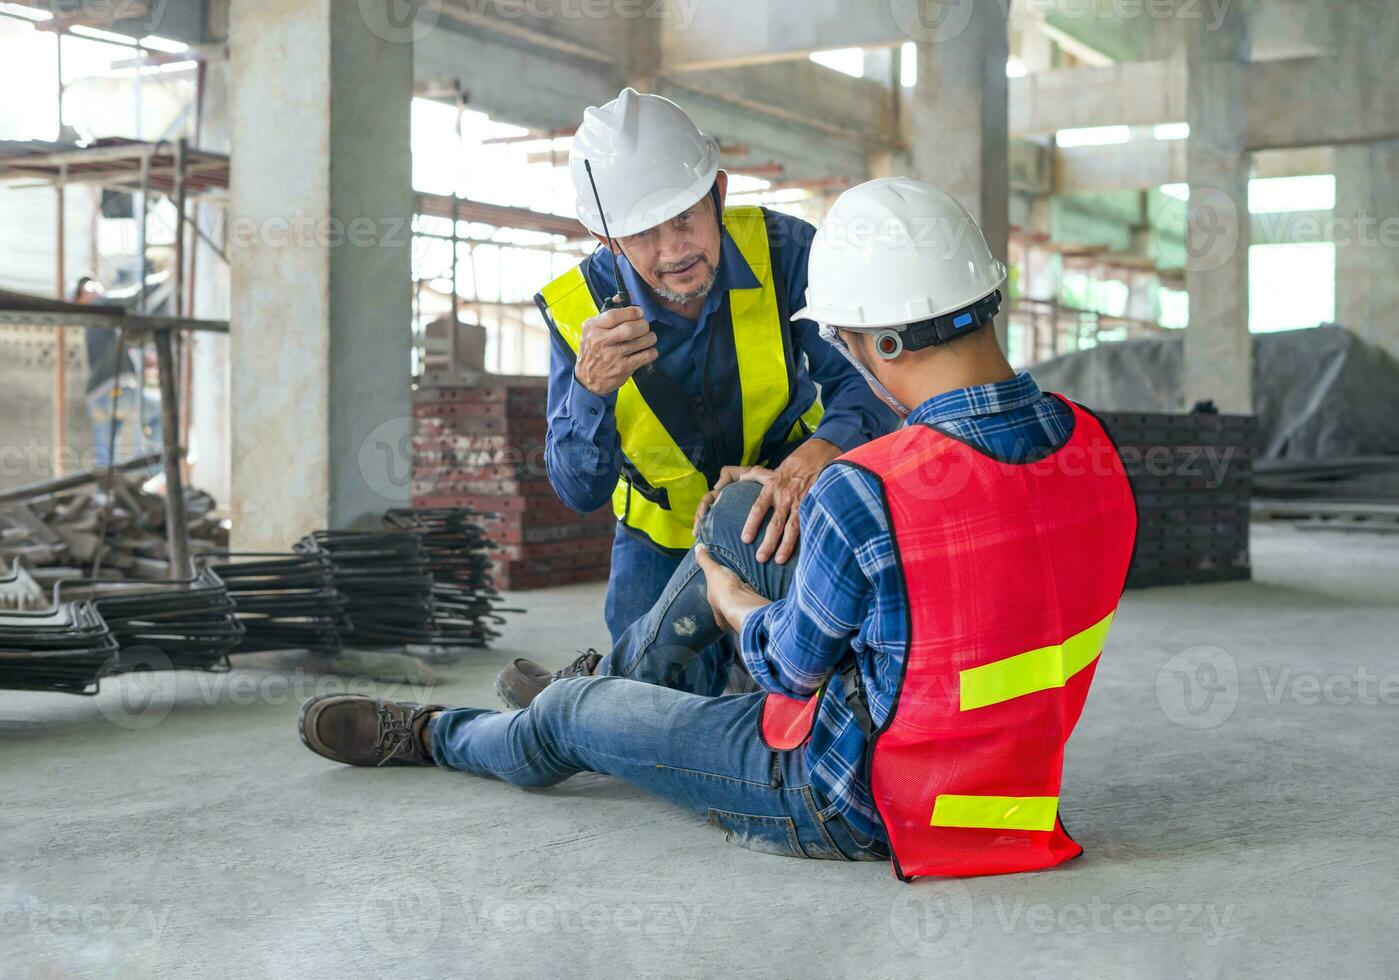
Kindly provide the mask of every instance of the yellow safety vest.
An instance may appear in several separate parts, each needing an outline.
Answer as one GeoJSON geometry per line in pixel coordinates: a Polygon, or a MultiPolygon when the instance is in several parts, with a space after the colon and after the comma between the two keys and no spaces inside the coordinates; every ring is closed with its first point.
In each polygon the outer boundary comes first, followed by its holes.
{"type": "MultiPolygon", "coordinates": [[[[766,435],[788,405],[795,378],[789,377],[789,364],[799,364],[799,353],[788,349],[793,341],[782,314],[764,210],[757,206],[726,208],[723,224],[759,281],[759,287],[728,291],[742,403],[743,459],[719,461],[720,465],[757,464],[766,435]]],[[[663,548],[683,550],[694,545],[692,527],[698,504],[711,487],[706,475],[696,468],[649,405],[633,377],[617,391],[615,415],[623,455],[646,487],[636,484],[625,466],[612,498],[617,519],[663,548]]],[[[546,285],[537,298],[551,326],[577,355],[584,322],[601,312],[581,264],[546,285]]],[[[788,433],[787,441],[799,439],[814,430],[824,411],[818,398],[788,433]]]]}

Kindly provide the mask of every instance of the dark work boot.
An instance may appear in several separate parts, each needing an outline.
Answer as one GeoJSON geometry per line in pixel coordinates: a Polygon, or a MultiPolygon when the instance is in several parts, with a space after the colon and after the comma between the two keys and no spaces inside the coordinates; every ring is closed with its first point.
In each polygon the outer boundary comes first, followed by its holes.
{"type": "Polygon", "coordinates": [[[555,681],[564,678],[592,675],[602,658],[595,650],[589,649],[574,660],[569,666],[554,672],[550,672],[533,661],[521,658],[516,660],[500,672],[496,680],[496,691],[503,702],[511,708],[524,709],[548,686],[555,681]]]}
{"type": "Polygon", "coordinates": [[[355,694],[325,694],[309,698],[300,709],[298,725],[302,742],[314,752],[334,761],[357,766],[408,765],[434,765],[428,741],[427,722],[431,712],[444,710],[444,706],[388,701],[355,694]]]}

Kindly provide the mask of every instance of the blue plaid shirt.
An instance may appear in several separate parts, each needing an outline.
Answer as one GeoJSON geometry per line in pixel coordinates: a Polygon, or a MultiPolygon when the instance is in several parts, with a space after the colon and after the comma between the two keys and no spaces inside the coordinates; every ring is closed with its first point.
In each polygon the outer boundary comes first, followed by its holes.
{"type": "MultiPolygon", "coordinates": [[[[831,688],[822,702],[805,755],[813,786],[839,809],[852,826],[872,839],[885,839],[867,784],[859,775],[866,746],[865,736],[844,702],[843,682],[836,670],[849,651],[854,653],[875,725],[883,724],[896,691],[908,645],[908,599],[895,559],[894,544],[877,479],[862,469],[837,463],[824,470],[801,505],[802,538],[797,571],[788,595],[748,616],[739,640],[742,657],[760,688],[794,698],[809,698],[825,683],[831,688]],[[831,569],[859,569],[859,574],[831,574],[831,569]]],[[[1061,401],[1043,393],[1026,371],[1010,380],[946,392],[918,405],[905,424],[928,424],[1006,460],[1020,461],[1060,447],[1072,431],[1072,413],[1061,401]]]]}

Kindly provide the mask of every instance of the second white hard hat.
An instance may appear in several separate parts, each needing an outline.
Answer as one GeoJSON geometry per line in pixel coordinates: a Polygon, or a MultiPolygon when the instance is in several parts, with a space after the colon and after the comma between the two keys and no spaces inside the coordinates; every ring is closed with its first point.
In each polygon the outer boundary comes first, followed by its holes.
{"type": "Polygon", "coordinates": [[[872,180],[843,192],[827,214],[813,241],[809,256],[807,306],[793,315],[793,319],[806,319],[854,330],[894,327],[930,319],[967,307],[996,290],[1006,278],[1006,265],[993,257],[980,229],[967,211],[952,196],[930,184],[903,176],[872,180]]]}
{"type": "Polygon", "coordinates": [[[625,88],[616,99],[601,107],[589,107],[571,145],[570,169],[576,196],[578,218],[591,231],[601,236],[605,231],[583,161],[590,161],[610,232],[616,238],[643,232],[674,217],[701,200],[713,185],[718,168],[720,151],[716,141],[700,131],[680,107],[667,99],[625,88]]]}

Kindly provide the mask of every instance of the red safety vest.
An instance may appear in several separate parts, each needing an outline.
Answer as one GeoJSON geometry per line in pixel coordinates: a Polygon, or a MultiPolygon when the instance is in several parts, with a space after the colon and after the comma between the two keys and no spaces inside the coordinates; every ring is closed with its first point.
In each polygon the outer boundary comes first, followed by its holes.
{"type": "MultiPolygon", "coordinates": [[[[960,876],[1018,872],[1054,866],[1083,852],[1059,821],[1058,805],[1065,744],[1079,717],[1128,571],[1137,527],[1134,498],[1117,451],[1096,416],[1072,403],[1074,432],[1061,448],[1035,463],[1006,463],[926,425],[911,425],[848,453],[843,459],[869,471],[880,480],[910,610],[910,638],[902,677],[889,715],[873,734],[868,766],[872,795],[890,842],[895,872],[904,880],[923,875],[960,876]]],[[[761,720],[764,741],[778,749],[793,749],[807,741],[820,693],[806,702],[769,694],[761,720]]]]}

